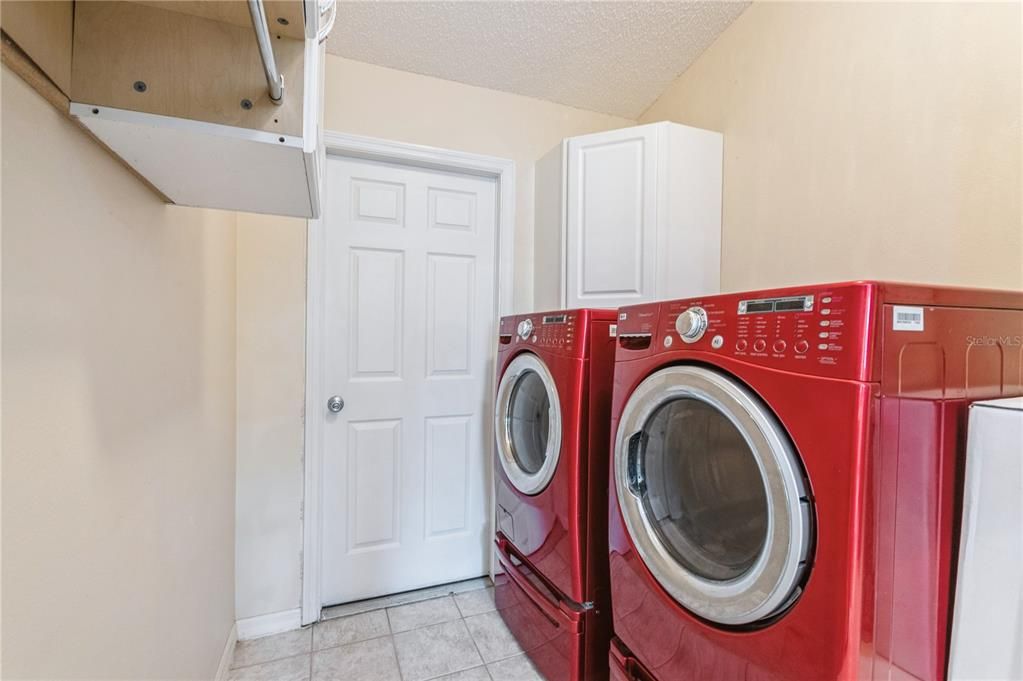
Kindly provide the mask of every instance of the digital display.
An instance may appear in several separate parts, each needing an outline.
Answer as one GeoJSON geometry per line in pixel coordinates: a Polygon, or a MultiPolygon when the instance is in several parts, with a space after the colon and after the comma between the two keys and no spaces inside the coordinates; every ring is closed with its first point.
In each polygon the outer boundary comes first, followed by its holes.
{"type": "Polygon", "coordinates": [[[566,323],[566,315],[550,315],[548,316],[544,316],[542,322],[544,324],[562,324],[566,323]]]}
{"type": "Polygon", "coordinates": [[[814,297],[809,295],[792,297],[739,301],[738,314],[747,314],[781,312],[808,312],[813,310],[814,297]]]}
{"type": "Polygon", "coordinates": [[[805,307],[805,303],[804,299],[801,298],[797,299],[792,299],[780,300],[776,302],[774,307],[775,311],[802,311],[805,307]]]}

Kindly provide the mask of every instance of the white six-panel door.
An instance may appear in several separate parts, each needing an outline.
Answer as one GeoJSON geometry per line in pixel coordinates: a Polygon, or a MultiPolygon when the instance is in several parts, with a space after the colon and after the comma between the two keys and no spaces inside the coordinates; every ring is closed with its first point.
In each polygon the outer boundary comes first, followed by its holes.
{"type": "Polygon", "coordinates": [[[325,418],[323,477],[322,603],[334,604],[483,575],[488,567],[488,458],[490,454],[496,269],[495,180],[331,156],[328,160],[324,209],[326,280],[326,390],[341,396],[346,404],[340,413],[309,414],[308,418],[325,418]]]}

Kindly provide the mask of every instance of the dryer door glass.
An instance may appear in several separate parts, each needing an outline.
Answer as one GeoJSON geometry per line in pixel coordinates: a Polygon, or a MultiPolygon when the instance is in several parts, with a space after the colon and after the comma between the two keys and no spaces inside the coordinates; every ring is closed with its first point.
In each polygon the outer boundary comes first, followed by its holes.
{"type": "Polygon", "coordinates": [[[798,455],[777,418],[748,388],[729,376],[704,367],[674,366],[655,372],[638,386],[625,405],[616,439],[615,482],[620,507],[635,547],[655,578],[677,601],[701,617],[725,625],[747,625],[775,616],[795,602],[804,580],[813,531],[809,495],[798,455]]]}
{"type": "Polygon", "coordinates": [[[541,492],[549,483],[556,469],[561,447],[561,414],[558,392],[552,376],[545,363],[535,354],[524,352],[513,359],[505,369],[498,388],[495,415],[495,433],[497,438],[498,454],[505,475],[515,488],[524,493],[532,495],[541,492]]]}
{"type": "Polygon", "coordinates": [[[642,499],[645,512],[661,541],[674,557],[694,573],[711,580],[729,580],[740,576],[750,569],[760,554],[767,537],[769,514],[765,488],[756,457],[742,434],[728,418],[712,405],[697,399],[682,398],[668,401],[657,408],[644,428],[645,445],[643,465],[645,470],[646,492],[642,499]]]}

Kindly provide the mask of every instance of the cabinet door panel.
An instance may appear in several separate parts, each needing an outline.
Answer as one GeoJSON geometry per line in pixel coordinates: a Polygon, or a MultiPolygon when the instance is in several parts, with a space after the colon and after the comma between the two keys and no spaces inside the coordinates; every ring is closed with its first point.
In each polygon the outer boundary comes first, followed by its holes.
{"type": "Polygon", "coordinates": [[[630,128],[569,139],[567,223],[567,303],[569,307],[583,306],[610,307],[652,298],[655,286],[657,195],[656,186],[658,131],[653,125],[630,128]]]}

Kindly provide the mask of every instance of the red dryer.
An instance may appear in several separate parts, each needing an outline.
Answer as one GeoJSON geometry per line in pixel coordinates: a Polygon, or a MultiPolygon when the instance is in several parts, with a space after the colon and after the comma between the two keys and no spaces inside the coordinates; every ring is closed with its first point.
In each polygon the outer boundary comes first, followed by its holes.
{"type": "Polygon", "coordinates": [[[944,679],[946,674],[967,405],[973,400],[1023,394],[1023,293],[857,282],[759,291],[621,308],[612,411],[613,442],[609,548],[615,635],[610,654],[613,678],[670,681],[826,681],[850,679],[944,679]]]}
{"type": "Polygon", "coordinates": [[[607,554],[607,520],[611,386],[614,357],[614,311],[581,309],[505,317],[501,321],[499,334],[498,385],[495,406],[497,527],[495,573],[495,599],[501,616],[540,672],[550,681],[595,681],[608,678],[607,654],[611,627],[607,554]]]}

